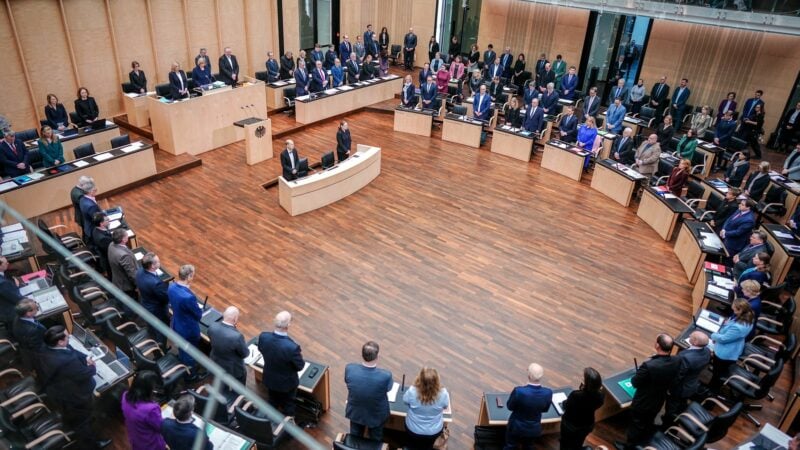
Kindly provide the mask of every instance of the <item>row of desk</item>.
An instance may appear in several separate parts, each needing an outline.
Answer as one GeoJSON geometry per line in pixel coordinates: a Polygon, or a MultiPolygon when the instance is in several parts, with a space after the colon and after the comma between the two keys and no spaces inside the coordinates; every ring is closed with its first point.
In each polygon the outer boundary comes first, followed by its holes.
{"type": "MultiPolygon", "coordinates": [[[[64,155],[65,161],[69,162],[75,160],[74,149],[77,147],[86,144],[91,143],[96,152],[103,152],[111,149],[111,139],[120,135],[120,128],[112,122],[106,121],[104,128],[98,129],[93,129],[90,127],[85,127],[69,128],[62,131],[55,131],[61,141],[64,155]]],[[[38,149],[38,138],[25,143],[26,147],[29,151],[38,149]]]]}

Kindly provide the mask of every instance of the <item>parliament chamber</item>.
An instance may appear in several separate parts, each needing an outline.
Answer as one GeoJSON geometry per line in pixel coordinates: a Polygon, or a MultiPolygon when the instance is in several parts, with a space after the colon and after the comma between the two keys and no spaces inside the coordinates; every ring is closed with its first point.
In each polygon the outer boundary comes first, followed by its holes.
{"type": "MultiPolygon", "coordinates": [[[[296,420],[272,420],[272,434],[254,430],[240,410],[262,407],[225,397],[229,411],[207,416],[198,402],[192,415],[207,417],[205,432],[216,448],[360,448],[334,444],[350,428],[348,363],[368,364],[361,345],[372,340],[381,345],[378,367],[390,371],[394,384],[382,441],[390,448],[406,448],[411,412],[405,394],[423,367],[435,367],[450,398],[440,418],[448,432],[447,449],[504,448],[502,442],[478,443],[479,430],[504,436],[512,408],[507,395],[517,386],[540,383],[565,397],[584,385],[584,368],[593,367],[602,376],[605,396],[585,446],[610,449],[627,439],[637,412],[630,380],[654,354],[654,340],[663,333],[675,339],[674,358],[690,348],[688,337],[705,313],[729,316],[735,294],[715,295],[715,276],[728,279],[735,264],[729,241],[702,214],[736,187],[715,167],[722,159],[733,168],[740,150],[749,175],[738,182],[750,194],[762,161],[772,163],[766,189],[748,203],[772,253],[763,300],[795,304],[800,237],[793,222],[800,197],[800,185],[785,168],[800,167],[798,133],[769,135],[793,123],[800,56],[781,51],[798,36],[654,18],[644,27],[629,14],[613,45],[621,60],[646,37],[623,71],[590,76],[597,43],[608,25],[597,11],[521,0],[466,0],[473,12],[453,0],[429,1],[160,0],[102,1],[8,0],[0,13],[0,46],[19,62],[17,74],[0,74],[0,107],[5,136],[0,141],[0,162],[10,171],[0,185],[4,240],[3,256],[11,265],[0,281],[35,273],[60,291],[59,308],[35,316],[48,326],[63,324],[85,354],[100,345],[105,355],[94,379],[94,423],[98,448],[128,449],[135,440],[122,391],[132,392],[141,373],[154,370],[139,354],[145,348],[176,360],[158,392],[162,417],[176,418],[188,391],[212,390],[221,370],[245,384],[251,395],[274,405],[261,333],[280,335],[280,314],[291,312],[290,338],[302,347],[296,420]],[[184,287],[186,265],[192,265],[191,290],[202,313],[199,342],[183,341],[171,296],[169,313],[181,341],[126,343],[85,304],[77,278],[96,286],[106,268],[112,284],[141,305],[142,286],[120,286],[110,252],[101,256],[76,220],[72,197],[82,175],[92,177],[95,190],[86,192],[105,217],[127,232],[139,274],[150,251],[159,256],[161,281],[184,287]],[[429,60],[431,34],[443,54],[451,36],[464,37],[459,52],[470,65],[468,42],[480,47],[478,70],[488,72],[483,53],[491,42],[499,60],[508,45],[514,58],[527,53],[527,78],[547,80],[549,68],[536,73],[539,52],[576,66],[584,88],[531,128],[539,104],[522,104],[520,124],[513,124],[508,103],[514,94],[523,103],[528,89],[512,67],[504,82],[515,86],[491,98],[489,118],[480,119],[481,95],[464,80],[446,79],[438,91],[436,107],[422,107],[426,94],[418,73],[429,60]],[[662,148],[651,178],[638,154],[632,166],[615,155],[624,133],[607,129],[612,80],[624,80],[629,89],[645,77],[648,92],[663,72],[675,92],[682,77],[691,79],[691,103],[662,148]],[[28,153],[44,154],[45,92],[58,93],[71,113],[74,91],[85,84],[99,103],[99,118],[112,122],[103,132],[69,125],[94,140],[93,153],[81,154],[64,134],[64,159],[51,167],[26,161],[28,171],[14,176],[7,162],[17,155],[12,134],[23,135],[28,153]],[[682,156],[680,138],[694,128],[695,106],[717,103],[728,90],[738,90],[741,112],[755,89],[764,89],[763,140],[750,150],[743,133],[744,148],[717,144],[714,124],[688,159],[690,174],[675,196],[669,189],[682,156]],[[367,24],[372,24],[376,54],[381,26],[391,34],[383,62],[359,64],[359,79],[335,87],[336,70],[315,68],[314,37],[338,54],[347,32],[355,54],[367,24]],[[244,338],[249,354],[233,356],[247,371],[243,380],[218,361],[210,323],[228,324],[230,306],[239,308],[232,329],[244,338]],[[44,58],[31,32],[38,13],[61,24],[52,46],[66,69],[56,74],[40,74],[44,58]],[[575,120],[583,123],[589,86],[600,86],[597,130],[587,148],[581,144],[582,134],[563,134],[567,105],[575,106],[575,120]],[[233,79],[234,87],[196,83],[191,76],[199,49],[208,50],[214,80],[233,79]],[[761,64],[772,60],[776,77],[766,80],[734,65],[739,51],[761,64]],[[78,259],[100,271],[87,276],[37,235],[46,231],[78,259]],[[139,61],[150,79],[140,93],[127,81],[130,61],[139,61]],[[275,84],[267,52],[274,52],[275,68],[292,62],[294,74],[275,84]],[[332,31],[302,19],[332,6],[332,31]],[[222,369],[201,357],[198,370],[185,360],[185,344],[211,357],[222,369]],[[9,206],[33,224],[22,239],[9,206]],[[410,33],[416,48],[410,70],[402,67],[410,33]],[[77,42],[102,35],[94,57],[77,42]],[[308,74],[300,72],[299,49],[308,51],[308,74]],[[542,380],[531,378],[531,362],[544,368],[542,380]],[[459,17],[450,26],[435,19],[451,12],[459,17]],[[315,447],[292,436],[300,430],[319,445],[315,447]],[[710,44],[714,32],[724,33],[730,41],[710,44]],[[329,86],[315,86],[315,69],[329,86]],[[90,18],[94,29],[82,28],[80,18],[90,18]],[[24,244],[6,248],[10,235],[24,244]],[[706,52],[715,64],[699,66],[706,52]],[[128,144],[110,140],[127,134],[128,144]]],[[[799,430],[800,394],[795,347],[762,399],[763,410],[743,411],[713,443],[692,447],[703,432],[676,448],[734,448],[756,439],[787,439],[799,430]]],[[[0,316],[0,369],[13,368],[42,381],[44,369],[17,350],[14,332],[0,316]]],[[[559,436],[565,406],[554,396],[543,411],[535,448],[564,448],[559,436]]],[[[646,109],[623,117],[636,149],[648,149],[647,137],[664,131],[646,109]]],[[[133,311],[100,282],[109,305],[138,327],[157,341],[156,317],[133,311]]],[[[794,310],[776,332],[758,331],[783,346],[796,336],[794,310]]],[[[743,398],[725,388],[707,393],[730,407],[743,398]]],[[[740,360],[735,370],[749,371],[757,382],[775,367],[753,369],[740,360]]],[[[82,448],[78,434],[69,433],[70,448],[82,448]]],[[[714,375],[710,363],[701,376],[705,385],[714,375]]],[[[45,295],[29,289],[43,311],[45,295]]],[[[0,395],[10,386],[0,374],[0,395]]],[[[547,82],[535,93],[546,100],[547,82]]]]}

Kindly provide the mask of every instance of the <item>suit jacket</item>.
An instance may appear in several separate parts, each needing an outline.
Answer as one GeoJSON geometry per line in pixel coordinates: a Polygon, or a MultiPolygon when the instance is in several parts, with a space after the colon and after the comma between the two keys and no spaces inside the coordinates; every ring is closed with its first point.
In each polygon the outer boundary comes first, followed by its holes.
{"type": "Polygon", "coordinates": [[[318,61],[324,62],[324,53],[320,50],[321,51],[312,50],[310,54],[310,58],[314,66],[317,60],[318,61]]]}
{"type": "MultiPolygon", "coordinates": [[[[423,101],[432,101],[428,108],[433,108],[438,92],[436,82],[432,81],[429,87],[427,82],[420,86],[421,94],[423,101]]],[[[427,107],[424,104],[423,107],[427,107]]]]}
{"type": "Polygon", "coordinates": [[[745,160],[746,161],[740,162],[738,161],[734,163],[729,165],[726,171],[727,183],[733,187],[740,188],[745,177],[749,169],[749,162],[745,160]]]}
{"type": "Polygon", "coordinates": [[[676,104],[680,108],[682,112],[690,96],[691,92],[688,87],[683,88],[683,92],[679,86],[674,92],[672,98],[672,104],[676,104]]]}
{"type": "Polygon", "coordinates": [[[404,85],[401,91],[401,101],[402,105],[408,107],[412,107],[416,105],[418,99],[415,94],[415,89],[413,83],[408,85],[404,85]]]}
{"type": "Polygon", "coordinates": [[[347,61],[349,61],[350,55],[352,52],[352,46],[349,42],[343,41],[339,44],[339,56],[340,60],[344,63],[347,61]]]}
{"type": "Polygon", "coordinates": [[[584,116],[589,115],[587,116],[595,117],[599,110],[600,102],[600,97],[596,96],[592,99],[589,95],[584,98],[583,108],[584,112],[584,116]],[[589,103],[591,99],[591,105],[589,103]]]}
{"type": "Polygon", "coordinates": [[[770,182],[770,178],[768,174],[757,175],[761,172],[756,170],[750,173],[744,186],[744,190],[747,190],[751,199],[755,201],[760,201],[770,182]]]}
{"type": "Polygon", "coordinates": [[[93,400],[93,391],[96,384],[94,378],[96,371],[95,366],[89,366],[86,361],[86,356],[79,352],[70,348],[61,349],[47,348],[41,353],[38,366],[39,374],[39,381],[46,390],[49,397],[66,411],[70,410],[72,406],[90,406],[93,400]]]}
{"type": "Polygon", "coordinates": [[[88,97],[86,100],[76,99],[74,103],[75,111],[78,116],[80,121],[79,126],[89,125],[91,119],[95,119],[99,117],[99,109],[93,97],[88,97]]]}
{"type": "Polygon", "coordinates": [[[307,72],[303,69],[298,68],[294,73],[294,77],[296,82],[296,95],[299,96],[307,95],[310,82],[309,77],[307,72]]]}
{"type": "Polygon", "coordinates": [[[577,88],[579,81],[578,75],[570,76],[568,73],[561,78],[560,85],[560,95],[564,98],[569,100],[573,100],[575,96],[575,91],[577,88]]]}
{"type": "Polygon", "coordinates": [[[409,49],[413,51],[417,45],[417,36],[413,33],[407,33],[404,38],[404,49],[409,49]]]}
{"type": "Polygon", "coordinates": [[[728,144],[735,131],[736,127],[736,121],[732,120],[723,120],[718,120],[716,128],[715,138],[719,140],[719,146],[723,147],[727,147],[728,144]]]}
{"type": "Polygon", "coordinates": [[[746,118],[750,116],[755,110],[755,105],[760,103],[763,112],[764,108],[764,101],[760,99],[751,98],[746,100],[743,107],[741,118],[746,118]]]}
{"type": "Polygon", "coordinates": [[[555,115],[557,106],[560,98],[558,91],[554,90],[551,94],[546,91],[542,94],[540,102],[540,106],[545,109],[547,109],[547,115],[555,115]]]}
{"type": "Polygon", "coordinates": [[[238,62],[235,55],[230,56],[231,61],[229,63],[227,58],[224,54],[219,57],[220,76],[220,80],[224,82],[229,85],[235,84],[238,80],[239,67],[238,62]],[[236,80],[232,79],[235,74],[236,76],[236,80]]]}
{"type": "Polygon", "coordinates": [[[632,413],[645,415],[659,412],[664,403],[668,390],[673,383],[679,372],[681,362],[676,358],[665,355],[656,355],[642,363],[631,380],[632,385],[636,388],[632,403],[632,413]]]}
{"type": "Polygon", "coordinates": [[[299,168],[299,158],[298,153],[296,149],[292,150],[292,154],[294,157],[294,166],[292,166],[292,162],[290,158],[288,149],[284,149],[280,154],[282,169],[283,170],[282,175],[288,182],[297,178],[297,175],[292,173],[292,168],[299,168]]]}
{"type": "Polygon", "coordinates": [[[14,146],[15,150],[12,150],[12,146],[7,143],[4,138],[0,143],[0,163],[4,171],[7,176],[14,177],[25,174],[30,172],[29,159],[28,152],[25,147],[24,143],[20,138],[15,138],[14,146]],[[19,169],[16,165],[20,163],[25,163],[25,169],[19,169]]]}
{"type": "Polygon", "coordinates": [[[391,372],[377,367],[367,367],[362,364],[351,363],[346,366],[344,379],[348,389],[348,395],[346,409],[346,417],[353,422],[370,428],[382,425],[389,418],[390,410],[387,394],[392,388],[393,380],[391,372]]]}
{"type": "Polygon", "coordinates": [[[559,124],[559,130],[567,134],[561,139],[569,142],[574,142],[577,138],[577,133],[578,117],[574,115],[564,115],[561,120],[559,124]]]}
{"type": "Polygon", "coordinates": [[[420,87],[421,86],[427,82],[427,76],[435,77],[435,75],[431,69],[430,68],[426,71],[424,68],[420,70],[418,78],[419,82],[420,87]]]}
{"type": "Polygon", "coordinates": [[[336,148],[339,161],[342,161],[348,157],[347,152],[349,152],[351,148],[351,137],[350,130],[341,130],[341,129],[337,131],[337,148],[336,148]]]}
{"type": "Polygon", "coordinates": [[[328,80],[327,75],[323,68],[320,74],[320,70],[314,68],[311,73],[312,76],[310,86],[310,92],[318,92],[322,91],[326,89],[328,85],[328,80]]]}
{"type": "Polygon", "coordinates": [[[336,54],[331,47],[326,51],[325,56],[325,58],[323,62],[323,67],[328,70],[332,68],[335,64],[336,54]]]}
{"type": "Polygon", "coordinates": [[[177,73],[173,71],[169,72],[169,77],[171,97],[174,100],[187,97],[190,94],[180,94],[181,87],[187,90],[189,89],[188,80],[187,76],[183,70],[179,70],[177,73]]]}
{"type": "Polygon", "coordinates": [[[491,50],[488,50],[484,52],[483,57],[484,65],[489,66],[487,65],[493,64],[497,56],[495,51],[491,50]]]}
{"type": "Polygon", "coordinates": [[[511,74],[511,69],[513,61],[513,55],[509,53],[503,53],[501,56],[501,65],[504,69],[504,76],[509,79],[511,74]]]}
{"type": "Polygon", "coordinates": [[[295,68],[295,63],[291,58],[287,58],[285,55],[280,57],[280,79],[289,79],[293,74],[295,68]]]}
{"type": "Polygon", "coordinates": [[[488,66],[486,73],[486,80],[492,80],[496,76],[503,77],[504,69],[503,64],[497,65],[493,63],[488,66]]]}
{"type": "MultiPolygon", "coordinates": [[[[58,124],[60,123],[64,126],[68,125],[70,121],[66,110],[63,104],[58,103],[55,109],[49,106],[49,105],[44,108],[47,121],[48,125],[55,130],[59,129],[58,128],[58,124]]],[[[142,74],[143,77],[143,71],[142,74]]]]}
{"type": "Polygon", "coordinates": [[[129,80],[130,82],[136,90],[137,93],[142,90],[147,91],[147,82],[146,77],[144,72],[140,70],[138,75],[132,70],[129,74],[129,80]]]}
{"type": "Polygon", "coordinates": [[[80,203],[81,199],[85,193],[83,190],[76,186],[73,186],[70,192],[70,196],[74,211],[74,220],[83,230],[83,216],[80,207],[80,203]]]}
{"type": "Polygon", "coordinates": [[[435,57],[435,54],[440,51],[440,46],[438,42],[436,42],[430,43],[429,41],[428,46],[429,59],[432,63],[435,57]]]}
{"type": "Polygon", "coordinates": [[[210,358],[235,378],[240,380],[246,377],[246,370],[244,362],[244,358],[249,355],[249,351],[243,335],[236,328],[221,321],[211,324],[207,333],[210,341],[211,349],[210,358]]]}
{"type": "Polygon", "coordinates": [[[376,75],[376,70],[374,65],[364,63],[361,67],[361,74],[359,79],[363,81],[364,80],[368,80],[373,79],[376,75]]]}
{"type": "MultiPolygon", "coordinates": [[[[162,423],[162,435],[170,450],[192,450],[194,441],[197,434],[201,432],[200,428],[196,427],[193,423],[180,423],[173,419],[165,419],[162,423]]],[[[204,442],[204,450],[213,450],[213,446],[205,433],[202,433],[204,442]]]]}
{"type": "Polygon", "coordinates": [[[537,132],[541,131],[544,125],[544,113],[542,107],[537,107],[535,110],[529,105],[526,111],[523,127],[528,131],[533,132],[537,132]]]}
{"type": "Polygon", "coordinates": [[[734,276],[737,280],[741,274],[747,269],[753,267],[752,260],[759,252],[765,252],[772,253],[765,243],[762,244],[750,245],[749,244],[745,247],[737,254],[738,258],[738,262],[734,265],[733,270],[734,276]]]}
{"type": "Polygon", "coordinates": [[[622,100],[622,103],[625,103],[628,99],[628,90],[624,87],[620,88],[617,86],[613,86],[610,90],[608,101],[610,105],[613,104],[615,98],[619,96],[622,100]]]}
{"type": "Polygon", "coordinates": [[[544,70],[540,72],[537,78],[537,88],[541,89],[546,88],[548,83],[555,83],[555,73],[552,69],[549,71],[544,71],[544,70]]]}
{"type": "Polygon", "coordinates": [[[140,267],[136,274],[135,280],[139,293],[139,300],[143,307],[155,315],[161,317],[166,318],[169,301],[168,290],[168,284],[161,279],[157,274],[147,271],[140,267]]]}
{"type": "Polygon", "coordinates": [[[290,392],[296,389],[299,384],[298,371],[302,370],[305,362],[302,355],[300,346],[289,337],[271,332],[262,332],[258,340],[258,348],[264,358],[264,370],[262,382],[268,389],[280,392],[290,392]]]}
{"type": "Polygon", "coordinates": [[[198,303],[198,299],[191,289],[178,283],[172,283],[168,288],[168,292],[169,303],[172,310],[172,327],[175,332],[190,341],[195,341],[199,339],[200,335],[200,330],[199,323],[203,313],[198,303]]]}
{"type": "Polygon", "coordinates": [[[800,152],[796,148],[787,156],[785,160],[783,165],[783,169],[786,169],[788,172],[786,176],[790,179],[794,181],[800,181],[800,152]]]}
{"type": "Polygon", "coordinates": [[[724,244],[729,254],[733,255],[738,253],[746,246],[755,224],[755,218],[752,210],[742,214],[737,212],[730,216],[725,222],[722,228],[725,232],[724,244]]]}
{"type": "Polygon", "coordinates": [[[717,110],[718,112],[717,117],[718,121],[722,119],[726,110],[729,110],[735,112],[737,108],[737,102],[734,100],[731,101],[730,106],[726,109],[727,102],[728,102],[727,98],[721,101],[719,105],[717,110]]]}
{"type": "Polygon", "coordinates": [[[137,268],[135,257],[130,249],[126,245],[118,244],[111,244],[108,249],[108,261],[112,276],[112,282],[120,289],[127,292],[135,290],[136,286],[135,281],[137,268]]]}
{"type": "MultiPolygon", "coordinates": [[[[557,60],[552,63],[552,70],[555,72],[556,82],[560,82],[560,81],[567,72],[567,67],[566,62],[562,59],[561,61],[557,60]]],[[[557,90],[557,85],[556,88],[557,90]]]]}
{"type": "Polygon", "coordinates": [[[488,92],[490,96],[497,101],[501,101],[500,100],[504,94],[502,84],[498,83],[491,83],[488,87],[488,92]]]}
{"type": "Polygon", "coordinates": [[[101,228],[96,227],[92,230],[91,239],[93,246],[94,252],[99,256],[103,270],[110,276],[111,274],[108,259],[108,250],[113,241],[110,230],[99,229],[101,228]]]}
{"type": "Polygon", "coordinates": [[[12,332],[14,337],[22,349],[28,352],[41,353],[46,348],[43,340],[46,329],[46,327],[37,321],[33,321],[27,320],[17,317],[13,323],[12,332]]]}
{"type": "Polygon", "coordinates": [[[508,432],[516,436],[532,438],[537,437],[541,434],[541,415],[548,410],[552,401],[552,390],[543,386],[530,385],[514,387],[506,403],[507,408],[512,411],[508,421],[508,432]]]}
{"type": "Polygon", "coordinates": [[[633,138],[627,137],[624,143],[622,142],[623,138],[622,136],[618,136],[613,144],[611,154],[613,158],[614,153],[619,153],[619,161],[627,165],[633,165],[635,162],[635,154],[633,138]]]}
{"type": "Polygon", "coordinates": [[[659,111],[663,111],[666,106],[668,106],[665,102],[667,98],[669,98],[670,87],[665,83],[656,83],[651,90],[650,97],[650,104],[654,107],[659,111]],[[657,102],[657,105],[653,105],[653,102],[657,102]]]}
{"type": "Polygon", "coordinates": [[[0,274],[0,320],[10,323],[17,317],[15,309],[18,302],[23,298],[20,294],[19,289],[13,279],[9,278],[4,274],[0,274]]]}
{"type": "Polygon", "coordinates": [[[348,84],[353,84],[358,82],[360,77],[360,73],[361,71],[359,63],[355,61],[350,60],[346,62],[346,66],[348,77],[348,84]]]}
{"type": "Polygon", "coordinates": [[[618,108],[615,103],[608,107],[606,119],[607,119],[607,129],[615,133],[621,133],[623,126],[623,121],[625,117],[626,111],[625,107],[621,105],[618,108]]]}
{"type": "Polygon", "coordinates": [[[655,174],[657,170],[661,151],[660,145],[656,143],[648,147],[648,142],[644,141],[636,151],[635,156],[635,160],[642,160],[641,164],[637,166],[637,171],[648,176],[655,174]]]}
{"type": "Polygon", "coordinates": [[[481,97],[478,93],[473,99],[473,114],[474,118],[484,120],[489,120],[488,112],[489,112],[492,102],[490,95],[488,93],[483,96],[481,102],[481,97]]]}
{"type": "Polygon", "coordinates": [[[267,82],[273,82],[277,81],[281,79],[281,71],[280,64],[274,59],[268,59],[265,64],[267,72],[267,82]]]}
{"type": "Polygon", "coordinates": [[[80,207],[83,223],[84,235],[91,239],[92,231],[92,218],[95,213],[102,211],[95,201],[84,195],[80,200],[80,207]]]}

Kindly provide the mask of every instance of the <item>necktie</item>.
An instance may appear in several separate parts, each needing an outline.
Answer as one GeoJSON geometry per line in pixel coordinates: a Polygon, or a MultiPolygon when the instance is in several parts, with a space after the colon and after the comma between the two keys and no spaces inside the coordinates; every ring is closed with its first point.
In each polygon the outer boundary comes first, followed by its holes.
{"type": "Polygon", "coordinates": [[[622,148],[624,145],[626,141],[626,139],[627,138],[623,137],[620,142],[620,144],[619,148],[622,148]]]}
{"type": "Polygon", "coordinates": [[[15,156],[16,154],[17,156],[17,151],[15,145],[15,143],[11,143],[10,146],[15,156]]]}
{"type": "Polygon", "coordinates": [[[618,86],[615,97],[620,97],[621,91],[621,90],[618,86]]]}
{"type": "Polygon", "coordinates": [[[662,91],[664,85],[662,82],[660,85],[659,83],[659,88],[657,92],[657,95],[659,98],[662,91]]]}
{"type": "Polygon", "coordinates": [[[291,167],[294,168],[295,166],[294,156],[292,151],[287,152],[289,153],[291,167]]]}
{"type": "Polygon", "coordinates": [[[591,106],[593,98],[590,96],[587,102],[587,113],[591,110],[591,106]]]}

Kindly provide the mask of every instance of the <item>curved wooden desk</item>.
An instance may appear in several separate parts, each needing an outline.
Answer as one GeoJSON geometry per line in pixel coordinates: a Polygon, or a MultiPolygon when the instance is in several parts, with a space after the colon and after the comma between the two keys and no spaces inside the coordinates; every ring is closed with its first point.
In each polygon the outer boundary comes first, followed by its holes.
{"type": "Polygon", "coordinates": [[[294,216],[314,210],[335,202],[356,192],[368,184],[380,174],[381,158],[381,148],[358,144],[356,153],[346,160],[327,170],[316,172],[302,179],[287,182],[283,177],[279,177],[279,203],[290,215],[294,216]]]}

